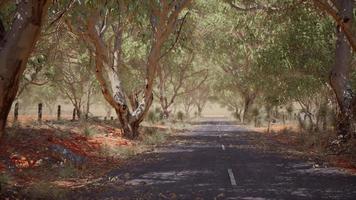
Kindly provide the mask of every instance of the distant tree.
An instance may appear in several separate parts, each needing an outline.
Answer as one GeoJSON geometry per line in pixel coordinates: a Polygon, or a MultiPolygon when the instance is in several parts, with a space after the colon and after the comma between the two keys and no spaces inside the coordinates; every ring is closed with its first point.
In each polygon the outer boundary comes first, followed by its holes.
{"type": "Polygon", "coordinates": [[[175,61],[171,56],[167,56],[163,61],[161,65],[158,69],[158,90],[157,95],[162,109],[163,117],[168,118],[171,112],[171,108],[178,97],[187,94],[191,94],[199,89],[202,85],[207,80],[208,76],[208,69],[194,69],[198,67],[195,67],[193,61],[194,61],[195,53],[190,51],[187,51],[177,55],[179,55],[187,57],[186,60],[179,61],[175,61]]]}

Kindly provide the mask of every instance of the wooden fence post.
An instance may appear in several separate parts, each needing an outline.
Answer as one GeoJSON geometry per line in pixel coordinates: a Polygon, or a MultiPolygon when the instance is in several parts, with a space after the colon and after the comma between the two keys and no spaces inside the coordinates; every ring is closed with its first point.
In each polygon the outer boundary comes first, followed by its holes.
{"type": "Polygon", "coordinates": [[[15,105],[14,112],[14,120],[15,122],[18,121],[18,115],[19,105],[18,101],[15,105]]]}
{"type": "Polygon", "coordinates": [[[41,123],[42,119],[42,103],[39,103],[38,106],[38,121],[40,121],[41,123]]]}
{"type": "Polygon", "coordinates": [[[114,119],[113,115],[112,117],[111,115],[111,121],[115,120],[114,119]]]}
{"type": "Polygon", "coordinates": [[[57,112],[57,120],[60,120],[61,118],[61,105],[58,105],[57,112]]]}

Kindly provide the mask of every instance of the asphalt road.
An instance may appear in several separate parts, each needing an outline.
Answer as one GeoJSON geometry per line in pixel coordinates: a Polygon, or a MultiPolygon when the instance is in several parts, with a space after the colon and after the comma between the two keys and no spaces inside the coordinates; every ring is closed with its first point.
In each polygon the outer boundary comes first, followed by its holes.
{"type": "Polygon", "coordinates": [[[243,199],[248,200],[281,199],[356,199],[356,177],[334,168],[313,168],[313,164],[303,160],[290,158],[274,153],[261,151],[250,142],[255,135],[238,125],[234,125],[227,121],[215,121],[203,121],[193,130],[174,137],[172,142],[149,153],[141,155],[131,160],[127,164],[112,172],[87,190],[73,194],[73,199],[187,199],[243,199]]]}

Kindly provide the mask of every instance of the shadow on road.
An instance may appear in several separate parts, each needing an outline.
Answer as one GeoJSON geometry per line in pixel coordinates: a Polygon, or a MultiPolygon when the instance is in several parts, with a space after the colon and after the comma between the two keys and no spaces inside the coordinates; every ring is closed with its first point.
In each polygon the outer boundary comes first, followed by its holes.
{"type": "Polygon", "coordinates": [[[72,195],[73,199],[356,199],[356,177],[347,174],[337,169],[314,169],[312,164],[302,160],[287,158],[274,153],[264,152],[255,147],[251,142],[255,134],[229,121],[211,121],[199,122],[194,130],[172,137],[170,143],[151,152],[137,156],[126,164],[111,172],[98,182],[91,185],[87,188],[78,190],[72,195]],[[237,186],[231,186],[231,178],[228,173],[228,169],[232,170],[237,186]]]}

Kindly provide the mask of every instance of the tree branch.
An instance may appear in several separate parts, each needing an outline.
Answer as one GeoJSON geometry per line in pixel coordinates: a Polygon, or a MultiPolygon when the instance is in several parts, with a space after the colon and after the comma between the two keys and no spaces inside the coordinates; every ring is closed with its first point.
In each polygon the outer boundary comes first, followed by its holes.
{"type": "Polygon", "coordinates": [[[354,36],[354,35],[351,30],[351,19],[343,19],[333,7],[328,3],[321,0],[313,0],[315,4],[320,10],[324,11],[332,17],[341,28],[342,30],[345,34],[349,42],[349,43],[355,53],[356,50],[356,39],[354,36]]]}

